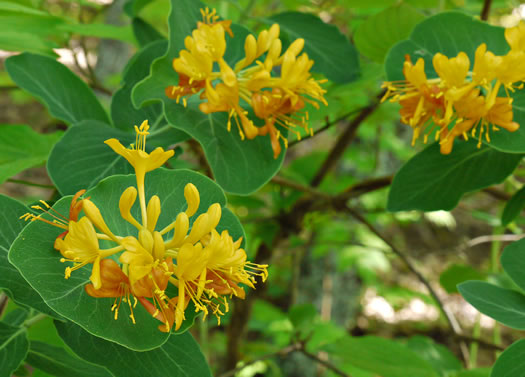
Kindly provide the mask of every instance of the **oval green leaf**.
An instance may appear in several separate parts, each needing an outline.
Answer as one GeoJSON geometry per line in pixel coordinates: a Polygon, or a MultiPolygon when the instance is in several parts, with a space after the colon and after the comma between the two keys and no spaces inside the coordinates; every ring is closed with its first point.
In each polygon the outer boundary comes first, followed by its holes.
{"type": "Polygon", "coordinates": [[[337,357],[341,358],[344,362],[364,370],[373,372],[384,377],[437,377],[438,375],[430,363],[422,358],[407,347],[394,341],[387,339],[373,336],[355,337],[346,336],[335,344],[330,349],[337,357]]]}
{"type": "MultiPolygon", "coordinates": [[[[78,324],[90,333],[134,350],[142,351],[152,349],[161,345],[167,340],[168,334],[162,333],[157,329],[160,323],[154,319],[138,304],[134,311],[137,325],[133,325],[128,317],[129,311],[126,304],[121,306],[118,320],[114,320],[111,308],[115,299],[107,298],[93,298],[84,293],[84,286],[89,282],[90,268],[86,267],[75,271],[68,280],[64,279],[64,270],[66,266],[60,262],[60,255],[53,248],[54,241],[62,230],[39,221],[33,221],[26,227],[12,245],[10,252],[9,259],[29,282],[42,296],[46,303],[60,314],[78,324]]],[[[183,192],[186,184],[192,182],[200,192],[201,202],[198,213],[204,212],[213,203],[221,203],[224,215],[218,227],[218,231],[227,227],[234,240],[245,235],[237,219],[225,208],[226,200],[224,193],[213,181],[203,175],[187,170],[174,170],[158,169],[146,175],[146,199],[156,194],[160,197],[162,209],[157,228],[161,229],[171,223],[176,215],[187,207],[183,192]]],[[[109,177],[104,180],[96,187],[86,193],[99,208],[112,232],[118,235],[136,235],[136,229],[121,218],[118,205],[121,193],[128,187],[135,185],[135,175],[109,177]]],[[[55,204],[54,208],[61,213],[67,213],[71,197],[65,197],[55,204]]],[[[132,210],[136,218],[140,218],[138,204],[132,210]]],[[[190,324],[195,314],[190,312],[188,307],[187,316],[190,324]]]]}
{"type": "Polygon", "coordinates": [[[0,322],[0,377],[11,377],[13,372],[16,370],[25,358],[28,351],[29,345],[25,328],[13,326],[0,322]]]}
{"type": "Polygon", "coordinates": [[[28,283],[19,272],[8,260],[8,252],[13,242],[26,225],[25,221],[20,219],[21,216],[28,212],[28,208],[21,203],[4,195],[0,195],[0,207],[2,210],[0,213],[0,243],[0,285],[17,304],[30,307],[57,318],[61,317],[48,307],[40,296],[28,283]]]}
{"type": "Polygon", "coordinates": [[[109,373],[106,369],[100,366],[89,363],[67,352],[63,348],[37,341],[31,341],[29,350],[26,361],[30,365],[55,377],[113,377],[113,374],[109,373]]]}
{"type": "Polygon", "coordinates": [[[525,339],[521,339],[514,343],[501,354],[496,361],[491,372],[490,377],[522,377],[525,369],[525,339]]]}
{"type": "Polygon", "coordinates": [[[395,43],[408,37],[414,26],[423,20],[425,16],[413,7],[404,3],[400,3],[385,9],[381,12],[367,18],[357,29],[354,35],[354,41],[357,48],[362,54],[375,61],[382,64],[388,51],[395,43]]]}
{"type": "Polygon", "coordinates": [[[521,189],[514,193],[512,197],[506,204],[503,211],[501,221],[503,226],[505,226],[514,220],[521,212],[525,207],[525,185],[521,189]]]}
{"type": "Polygon", "coordinates": [[[269,20],[280,25],[280,29],[290,36],[290,42],[301,37],[305,40],[305,45],[304,50],[315,63],[311,70],[323,74],[329,79],[335,82],[342,83],[348,83],[358,78],[360,71],[358,54],[355,48],[342,33],[338,30],[336,26],[325,23],[319,18],[313,15],[299,12],[285,12],[270,17],[269,20]]]}
{"type": "Polygon", "coordinates": [[[204,357],[198,345],[189,332],[179,335],[172,335],[168,341],[158,348],[148,351],[139,353],[92,335],[70,322],[63,322],[55,321],[55,325],[61,338],[78,356],[85,360],[105,367],[116,377],[168,376],[173,377],[212,377],[211,373],[204,357]]]}
{"type": "Polygon", "coordinates": [[[108,116],[90,88],[77,76],[62,64],[49,57],[27,53],[22,54],[8,58],[5,63],[7,72],[15,83],[42,101],[53,116],[71,125],[84,120],[97,120],[102,122],[109,123],[108,116]]]}
{"type": "Polygon", "coordinates": [[[41,134],[36,132],[28,126],[24,125],[0,125],[0,184],[9,178],[29,168],[43,164],[47,160],[50,150],[62,135],[62,132],[57,132],[50,134],[41,134]]]}
{"type": "Polygon", "coordinates": [[[387,207],[389,211],[420,210],[424,211],[449,210],[456,206],[463,194],[499,183],[512,173],[522,158],[521,155],[500,152],[484,145],[477,149],[477,142],[472,140],[468,142],[458,141],[454,144],[454,151],[449,155],[442,155],[439,150],[439,144],[435,143],[426,148],[411,159],[398,171],[393,180],[389,194],[387,207]]]}
{"type": "Polygon", "coordinates": [[[482,313],[496,320],[509,327],[521,330],[525,330],[525,296],[518,292],[511,290],[502,288],[485,282],[477,281],[469,281],[458,285],[458,289],[464,299],[482,313]]]}
{"type": "Polygon", "coordinates": [[[504,270],[516,284],[520,288],[525,292],[525,239],[523,239],[518,241],[514,242],[506,247],[505,248],[501,256],[501,264],[504,270]]]}
{"type": "Polygon", "coordinates": [[[54,184],[62,195],[71,195],[82,189],[89,189],[95,186],[102,179],[115,174],[128,174],[133,172],[131,165],[123,158],[106,145],[104,141],[111,138],[118,138],[125,146],[135,142],[135,136],[130,133],[109,126],[103,123],[95,121],[83,121],[68,129],[61,140],[57,143],[51,152],[47,165],[49,175],[54,184]]]}

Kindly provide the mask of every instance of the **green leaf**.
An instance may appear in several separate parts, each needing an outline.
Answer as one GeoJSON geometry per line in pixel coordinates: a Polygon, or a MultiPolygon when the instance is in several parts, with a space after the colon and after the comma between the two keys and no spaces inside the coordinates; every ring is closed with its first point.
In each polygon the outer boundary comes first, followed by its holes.
{"type": "Polygon", "coordinates": [[[25,328],[16,327],[0,322],[0,377],[11,377],[12,373],[16,370],[25,358],[29,347],[25,328]]]}
{"type": "Polygon", "coordinates": [[[503,211],[501,219],[502,225],[506,226],[516,218],[521,212],[525,207],[525,185],[521,189],[514,193],[512,197],[506,204],[503,211]]]}
{"type": "Polygon", "coordinates": [[[501,264],[504,270],[514,282],[520,288],[525,292],[525,273],[524,275],[525,267],[525,239],[524,239],[514,242],[506,247],[505,248],[501,256],[501,264]]]}
{"type": "Polygon", "coordinates": [[[270,139],[265,137],[257,137],[252,140],[241,141],[234,129],[230,133],[226,127],[228,115],[223,113],[217,113],[206,115],[197,110],[193,110],[189,105],[187,109],[179,105],[173,104],[169,107],[165,107],[165,114],[169,123],[177,126],[201,143],[216,180],[225,191],[241,195],[252,193],[265,184],[277,173],[284,159],[284,149],[277,159],[273,159],[270,139]]]}
{"type": "Polygon", "coordinates": [[[31,33],[17,32],[19,31],[0,30],[0,49],[10,51],[26,51],[46,55],[51,57],[55,57],[58,55],[52,49],[60,47],[55,42],[48,41],[37,35],[31,33]]]}
{"type": "Polygon", "coordinates": [[[148,351],[138,353],[113,343],[94,336],[72,323],[55,321],[55,325],[59,334],[66,344],[79,356],[84,360],[104,366],[116,377],[168,376],[173,377],[211,377],[211,373],[204,357],[198,345],[189,332],[179,335],[171,336],[168,341],[158,348],[148,351]]]}
{"type": "Polygon", "coordinates": [[[279,24],[281,31],[285,32],[294,40],[298,38],[303,38],[305,42],[304,50],[308,55],[315,62],[312,70],[323,74],[329,79],[335,82],[342,83],[346,83],[355,80],[359,75],[359,60],[357,52],[355,48],[337,28],[336,26],[325,23],[315,15],[297,12],[285,12],[273,16],[268,20],[279,24]]]}
{"type": "Polygon", "coordinates": [[[416,155],[403,166],[395,176],[390,189],[387,207],[389,211],[418,210],[426,211],[449,210],[456,206],[463,194],[483,188],[503,181],[516,167],[521,159],[521,155],[503,153],[483,145],[478,149],[476,141],[472,140],[468,142],[458,141],[454,143],[454,151],[449,155],[442,155],[439,150],[439,143],[434,143],[416,155]]]}
{"type": "Polygon", "coordinates": [[[27,318],[29,314],[27,310],[23,308],[18,307],[13,310],[5,314],[2,319],[2,322],[12,326],[17,327],[21,326],[27,318]]]}
{"type": "Polygon", "coordinates": [[[151,125],[163,120],[164,115],[162,109],[162,105],[158,103],[151,104],[138,109],[134,107],[131,101],[131,92],[134,85],[149,74],[151,64],[155,59],[164,54],[167,48],[167,41],[158,41],[147,46],[132,57],[124,71],[122,87],[113,95],[111,106],[111,115],[115,127],[129,131],[133,125],[142,123],[143,120],[148,119],[151,125]]]}
{"type": "Polygon", "coordinates": [[[63,137],[52,150],[47,165],[47,170],[52,181],[62,195],[68,195],[73,194],[82,189],[89,189],[93,187],[104,178],[118,173],[127,174],[134,172],[132,166],[122,157],[114,152],[104,141],[111,138],[118,138],[124,146],[135,142],[135,136],[97,121],[83,121],[66,131],[63,137]]]}
{"type": "Polygon", "coordinates": [[[26,361],[30,365],[42,371],[57,377],[113,377],[113,374],[109,373],[106,369],[100,366],[89,363],[67,352],[63,348],[36,341],[31,341],[26,361]]]}
{"type": "Polygon", "coordinates": [[[28,306],[55,317],[60,318],[57,314],[46,305],[40,296],[27,282],[18,271],[8,260],[8,252],[13,242],[25,226],[25,221],[20,219],[21,216],[28,212],[28,208],[19,202],[4,195],[0,195],[0,207],[2,210],[0,213],[0,243],[0,285],[17,304],[28,306]]]}
{"type": "Polygon", "coordinates": [[[490,377],[522,377],[525,366],[525,339],[522,339],[515,342],[500,355],[493,367],[490,377]]]}
{"type": "Polygon", "coordinates": [[[425,360],[405,346],[396,342],[391,340],[373,336],[355,337],[346,336],[334,345],[327,349],[330,353],[339,357],[346,363],[353,365],[364,370],[373,372],[384,377],[437,377],[438,375],[429,362],[425,360]]]}
{"type": "MultiPolygon", "coordinates": [[[[68,280],[64,279],[65,264],[60,262],[60,255],[53,248],[54,240],[63,231],[40,221],[33,221],[26,227],[12,245],[9,256],[10,260],[35,289],[40,293],[48,305],[60,314],[81,326],[92,334],[135,350],[145,351],[159,346],[167,340],[168,335],[160,332],[157,328],[161,323],[150,316],[142,306],[138,305],[134,310],[137,326],[128,319],[129,311],[127,305],[121,305],[118,320],[114,320],[114,313],[110,310],[115,299],[109,298],[93,298],[84,293],[84,286],[89,282],[90,266],[75,271],[68,280]]],[[[217,228],[219,232],[227,227],[234,240],[244,235],[243,229],[238,221],[225,206],[226,199],[220,187],[208,178],[192,171],[158,169],[146,175],[146,200],[154,194],[159,196],[162,204],[162,211],[156,227],[160,230],[174,221],[176,214],[187,207],[183,192],[186,184],[191,182],[199,189],[201,202],[199,209],[200,213],[205,212],[212,203],[220,203],[223,207],[223,216],[217,228]]],[[[86,193],[99,208],[109,228],[117,235],[136,235],[136,229],[120,217],[119,200],[122,193],[128,186],[135,186],[135,175],[107,177],[94,188],[86,193]]],[[[67,213],[71,197],[64,197],[52,207],[60,213],[67,213]]],[[[195,314],[189,307],[185,315],[191,323],[195,314]]],[[[132,212],[136,218],[140,218],[138,203],[133,208],[132,212]]]]}
{"type": "Polygon", "coordinates": [[[119,26],[107,24],[103,24],[91,23],[87,24],[77,23],[65,23],[58,26],[58,30],[69,32],[81,35],[102,38],[118,40],[134,44],[136,43],[132,30],[129,26],[119,26]]]}
{"type": "Polygon", "coordinates": [[[453,264],[441,273],[439,281],[442,287],[450,294],[455,293],[459,293],[457,289],[457,285],[465,281],[470,280],[482,280],[486,278],[486,274],[484,274],[479,271],[471,266],[467,265],[457,264],[453,264]]]}
{"type": "Polygon", "coordinates": [[[38,10],[34,8],[8,1],[0,1],[0,11],[14,12],[19,13],[30,15],[43,16],[48,16],[48,13],[38,10]]]}
{"type": "Polygon", "coordinates": [[[452,377],[489,377],[491,370],[490,368],[476,368],[474,369],[461,371],[452,377]]]}
{"type": "Polygon", "coordinates": [[[462,369],[462,364],[449,349],[442,345],[435,343],[431,338],[423,336],[412,336],[407,343],[407,347],[424,359],[428,361],[441,376],[446,377],[450,376],[455,371],[462,369]]]}
{"type": "Polygon", "coordinates": [[[70,125],[84,120],[98,120],[109,124],[109,120],[105,111],[96,98],[93,92],[82,80],[63,65],[51,58],[28,53],[24,53],[19,55],[10,57],[6,60],[5,65],[8,73],[15,83],[42,101],[53,116],[64,121],[70,125]]]}
{"type": "Polygon", "coordinates": [[[63,132],[56,132],[52,134],[41,134],[34,131],[28,126],[24,125],[0,125],[0,184],[9,178],[29,168],[43,164],[47,159],[49,153],[54,144],[61,138],[63,132]]]}
{"type": "Polygon", "coordinates": [[[459,285],[458,289],[464,299],[482,313],[495,319],[503,324],[512,328],[523,330],[525,329],[525,296],[518,292],[512,290],[501,288],[485,282],[477,281],[469,281],[459,285]]]}
{"type": "MultiPolygon", "coordinates": [[[[385,63],[388,81],[405,80],[402,70],[406,54],[410,55],[414,63],[419,58],[425,59],[425,72],[429,78],[437,77],[432,64],[432,57],[438,52],[450,57],[455,57],[461,50],[468,55],[472,68],[474,61],[475,51],[480,44],[486,43],[487,49],[497,55],[503,55],[507,53],[509,48],[504,36],[504,28],[493,26],[464,14],[455,12],[446,12],[428,18],[416,26],[408,39],[398,43],[389,51],[385,63]]],[[[490,146],[501,151],[511,153],[525,153],[525,127],[521,127],[516,131],[511,133],[504,130],[492,133],[490,146]]],[[[523,126],[525,119],[525,90],[518,90],[513,95],[514,120],[523,126]]]]}
{"type": "Polygon", "coordinates": [[[420,22],[425,18],[423,14],[408,4],[400,3],[385,9],[379,13],[367,18],[357,29],[354,35],[354,41],[357,48],[362,54],[379,63],[383,63],[388,51],[395,43],[408,37],[414,26],[420,22]]]}
{"type": "Polygon", "coordinates": [[[158,40],[164,40],[164,36],[159,32],[151,25],[139,17],[134,17],[132,20],[132,25],[133,33],[139,44],[142,48],[148,44],[158,40]]]}
{"type": "MultiPolygon", "coordinates": [[[[158,100],[162,101],[166,118],[172,126],[189,134],[201,144],[216,180],[225,190],[232,193],[247,194],[255,191],[271,179],[278,171],[284,158],[284,151],[277,159],[273,158],[270,140],[268,136],[242,141],[237,132],[234,120],[231,133],[227,129],[227,113],[204,114],[198,110],[198,100],[192,97],[186,109],[165,96],[165,87],[177,84],[177,75],[172,66],[173,59],[179,55],[179,51],[184,48],[184,40],[196,27],[197,22],[201,19],[200,10],[202,6],[201,2],[190,0],[171,0],[172,9],[169,20],[169,47],[166,55],[153,62],[150,75],[135,86],[132,93],[133,103],[138,107],[158,100]]],[[[233,40],[226,35],[228,49],[224,58],[230,62],[242,54],[246,29],[235,25],[231,25],[235,36],[233,40]]]]}

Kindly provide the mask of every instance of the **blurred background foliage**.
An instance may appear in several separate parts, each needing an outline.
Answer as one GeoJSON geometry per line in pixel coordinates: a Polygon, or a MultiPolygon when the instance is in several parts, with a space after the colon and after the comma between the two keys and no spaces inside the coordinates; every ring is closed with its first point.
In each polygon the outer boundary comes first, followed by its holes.
{"type": "MultiPolygon", "coordinates": [[[[355,377],[390,376],[424,376],[398,368],[415,360],[432,365],[438,376],[487,376],[500,350],[520,337],[520,332],[501,327],[469,306],[457,293],[456,284],[469,279],[486,279],[504,286],[511,284],[499,268],[499,254],[506,242],[521,239],[524,222],[520,217],[504,226],[500,219],[505,203],[524,181],[525,169],[521,165],[503,184],[467,195],[454,210],[423,213],[418,211],[391,213],[386,211],[388,185],[393,174],[424,145],[410,147],[411,129],[399,122],[398,105],[383,102],[363,121],[341,159],[316,188],[309,185],[340,134],[351,124],[353,117],[376,100],[384,77],[383,59],[391,46],[408,36],[415,25],[430,15],[453,10],[478,17],[485,3],[479,0],[282,0],[210,0],[206,3],[224,17],[256,31],[266,26],[271,15],[291,10],[314,14],[327,23],[335,25],[359,50],[360,78],[347,84],[328,83],[327,106],[310,114],[316,136],[291,143],[281,172],[258,192],[249,196],[228,195],[229,205],[246,228],[250,258],[264,254],[270,261],[270,279],[245,301],[236,301],[220,327],[213,318],[197,322],[192,331],[216,375],[245,377],[266,376],[290,376],[305,377],[338,375],[318,360],[328,361],[342,372],[355,377]],[[458,319],[465,333],[484,342],[468,343],[470,371],[462,371],[461,341],[455,336],[425,287],[392,249],[392,245],[405,253],[458,319]],[[359,208],[373,228],[349,213],[335,211],[330,205],[300,210],[309,197],[326,197],[347,189],[354,208],[359,208]],[[389,357],[388,349],[402,344],[406,356],[389,357]]],[[[119,87],[126,62],[146,42],[167,37],[168,1],[128,0],[17,0],[0,2],[0,63],[20,49],[56,57],[86,81],[108,109],[110,97],[119,87]]],[[[0,192],[27,203],[56,194],[43,166],[48,150],[42,150],[40,160],[31,146],[42,146],[42,140],[34,140],[23,149],[9,150],[9,140],[0,140],[0,168],[11,164],[15,153],[31,154],[32,160],[0,186],[0,192]]],[[[65,125],[53,118],[42,105],[12,82],[5,70],[0,70],[0,125],[29,124],[37,132],[44,135],[67,129],[65,125]]],[[[492,0],[489,23],[506,26],[525,16],[525,6],[514,0],[492,0]]],[[[176,165],[207,173],[199,147],[192,141],[179,144],[184,149],[176,165]]],[[[29,340],[61,345],[50,318],[30,328],[29,340]]],[[[10,301],[5,315],[20,310],[10,301]]],[[[47,376],[44,372],[34,369],[32,376],[47,376]]]]}

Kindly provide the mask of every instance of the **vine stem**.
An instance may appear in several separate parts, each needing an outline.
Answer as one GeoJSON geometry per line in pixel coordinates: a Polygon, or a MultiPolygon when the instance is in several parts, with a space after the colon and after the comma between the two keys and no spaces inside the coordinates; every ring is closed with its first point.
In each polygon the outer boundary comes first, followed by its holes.
{"type": "Polygon", "coordinates": [[[318,356],[306,350],[304,342],[297,342],[275,352],[264,355],[260,357],[254,359],[248,362],[243,365],[219,375],[219,377],[229,377],[233,376],[238,372],[242,370],[248,366],[256,363],[262,361],[278,356],[283,357],[288,355],[294,352],[300,352],[309,358],[313,360],[322,365],[336,374],[342,377],[351,377],[350,375],[341,370],[331,363],[318,357],[318,356]]]}
{"type": "MultiPolygon", "coordinates": [[[[392,250],[401,260],[405,265],[426,288],[440,309],[449,325],[455,334],[462,335],[462,330],[457,320],[452,312],[448,310],[430,283],[418,270],[404,253],[400,250],[388,239],[383,235],[365,218],[360,213],[347,206],[343,209],[345,211],[365,226],[388,245],[392,250]]],[[[468,365],[468,360],[469,358],[467,345],[463,342],[460,342],[460,347],[465,364],[468,365]]]]}
{"type": "Polygon", "coordinates": [[[480,19],[484,21],[488,20],[489,15],[490,13],[490,9],[492,4],[492,0],[484,0],[484,2],[482,10],[480,15],[480,19]]]}
{"type": "Polygon", "coordinates": [[[40,313],[29,319],[24,322],[24,326],[29,328],[30,327],[44,319],[45,319],[48,317],[47,315],[43,313],[40,313]]]}

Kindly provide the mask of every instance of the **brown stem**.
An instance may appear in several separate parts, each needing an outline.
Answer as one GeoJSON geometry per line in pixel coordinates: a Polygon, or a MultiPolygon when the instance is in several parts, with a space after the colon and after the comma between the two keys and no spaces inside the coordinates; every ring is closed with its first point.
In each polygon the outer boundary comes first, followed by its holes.
{"type": "Polygon", "coordinates": [[[253,364],[257,362],[273,358],[278,356],[283,357],[297,350],[300,344],[292,344],[278,351],[266,354],[254,359],[244,363],[242,366],[237,367],[219,375],[218,377],[230,377],[235,375],[235,374],[248,366],[253,364]]]}
{"type": "Polygon", "coordinates": [[[330,197],[329,195],[309,186],[303,185],[294,181],[289,180],[285,178],[278,176],[274,176],[271,181],[276,184],[294,189],[298,191],[304,192],[312,195],[313,196],[326,199],[330,197]]]}
{"type": "Polygon", "coordinates": [[[503,346],[488,342],[481,339],[465,335],[453,333],[453,337],[456,339],[461,341],[465,341],[471,343],[477,343],[481,346],[486,348],[496,350],[503,351],[506,349],[503,346]]]}
{"type": "Polygon", "coordinates": [[[7,306],[9,299],[7,295],[3,292],[1,293],[0,294],[0,319],[3,314],[7,306]]]}
{"type": "MultiPolygon", "coordinates": [[[[400,250],[388,239],[384,236],[365,218],[360,213],[347,206],[342,209],[364,225],[378,237],[384,241],[401,260],[405,265],[426,288],[434,300],[445,317],[450,327],[455,334],[462,334],[461,328],[457,320],[452,312],[448,310],[430,283],[417,269],[406,255],[400,250]]],[[[467,365],[468,360],[468,351],[465,343],[461,341],[461,348],[464,360],[467,365]]]]}
{"type": "Polygon", "coordinates": [[[207,176],[213,179],[213,173],[204,153],[204,152],[201,146],[196,140],[192,139],[188,140],[188,145],[197,158],[199,164],[204,171],[207,176]]]}
{"type": "Polygon", "coordinates": [[[492,0],[484,0],[484,2],[482,10],[480,15],[480,19],[485,21],[488,20],[489,15],[492,2],[492,0]]]}
{"type": "Polygon", "coordinates": [[[313,360],[322,365],[336,374],[343,377],[351,377],[350,375],[344,372],[331,363],[318,357],[318,356],[309,352],[303,347],[299,350],[299,351],[309,358],[313,360]]]}
{"type": "Polygon", "coordinates": [[[488,187],[481,190],[484,192],[499,200],[508,201],[512,196],[509,194],[496,188],[492,187],[488,187]]]}
{"type": "Polygon", "coordinates": [[[369,106],[365,107],[350,123],[346,130],[341,134],[336,143],[311,182],[311,187],[317,187],[326,175],[334,166],[339,159],[340,159],[348,145],[352,142],[355,137],[358,128],[367,117],[371,115],[378,106],[382,97],[384,96],[384,91],[382,91],[369,106]]]}
{"type": "Polygon", "coordinates": [[[20,184],[30,186],[44,188],[49,189],[53,189],[56,187],[52,185],[50,185],[37,183],[24,180],[14,179],[13,179],[10,178],[5,181],[7,182],[16,184],[20,184]]]}

